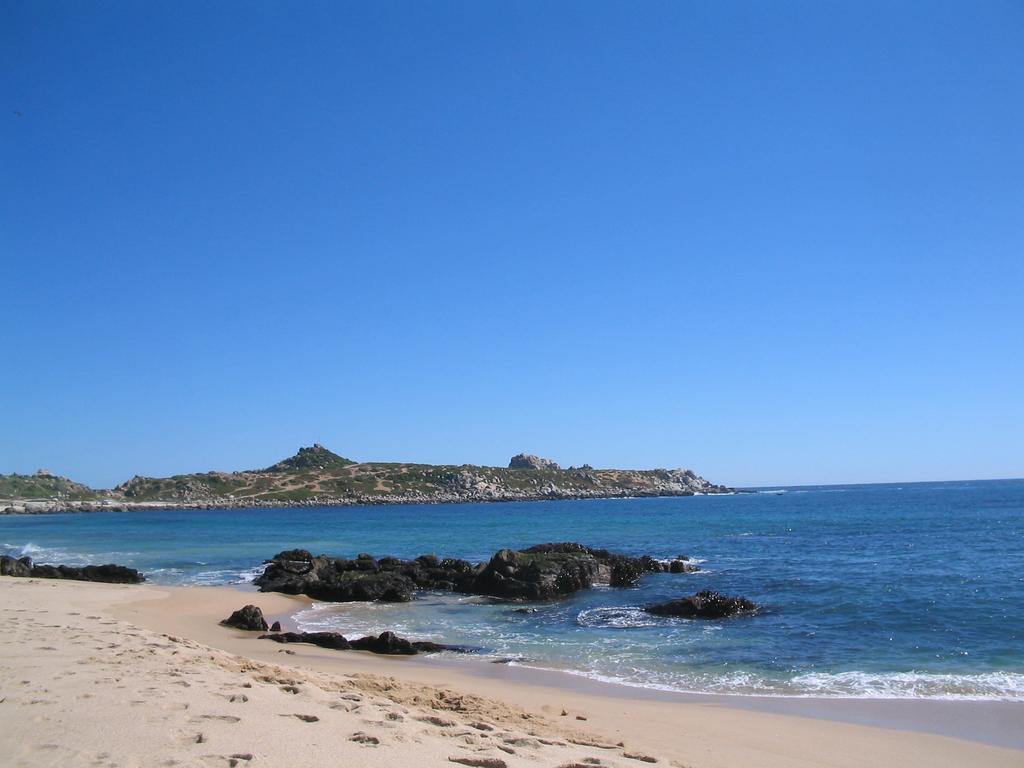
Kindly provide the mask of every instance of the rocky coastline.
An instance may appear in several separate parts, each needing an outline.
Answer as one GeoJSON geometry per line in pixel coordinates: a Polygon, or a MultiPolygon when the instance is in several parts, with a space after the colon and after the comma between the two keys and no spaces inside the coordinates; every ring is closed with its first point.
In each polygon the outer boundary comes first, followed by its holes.
{"type": "Polygon", "coordinates": [[[109,512],[131,512],[161,509],[209,509],[350,507],[355,506],[418,505],[528,502],[562,500],[589,500],[667,497],[688,497],[697,495],[728,494],[739,491],[724,489],[700,492],[671,490],[636,492],[607,490],[599,491],[564,491],[555,489],[541,493],[510,492],[502,493],[463,493],[356,495],[348,497],[313,497],[301,500],[221,499],[202,501],[170,501],[138,502],[110,499],[97,502],[83,501],[9,499],[0,502],[0,514],[45,514],[109,512]]]}

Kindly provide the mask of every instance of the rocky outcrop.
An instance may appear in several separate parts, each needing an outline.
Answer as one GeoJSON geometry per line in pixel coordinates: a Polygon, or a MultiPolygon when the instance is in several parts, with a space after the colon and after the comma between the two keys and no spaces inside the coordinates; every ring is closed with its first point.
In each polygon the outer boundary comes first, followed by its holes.
{"type": "Polygon", "coordinates": [[[343,634],[335,632],[306,632],[298,633],[290,632],[262,635],[260,639],[267,639],[282,643],[306,643],[336,650],[361,650],[384,655],[411,655],[444,651],[456,651],[465,652],[465,648],[439,644],[427,641],[411,641],[386,630],[378,636],[368,636],[354,640],[347,640],[343,634]]]}
{"type": "Polygon", "coordinates": [[[306,550],[291,550],[277,554],[268,564],[264,572],[254,582],[263,592],[282,592],[288,594],[305,594],[315,599],[337,602],[356,601],[408,602],[416,590],[462,591],[472,576],[472,567],[467,561],[454,559],[439,560],[435,555],[425,555],[410,561],[387,557],[377,560],[367,554],[361,554],[354,559],[314,556],[306,550]]]}
{"type": "Polygon", "coordinates": [[[144,582],[144,577],[138,570],[119,565],[110,564],[75,567],[63,565],[56,566],[47,564],[35,565],[29,557],[17,559],[7,556],[0,556],[0,575],[54,579],[61,579],[109,583],[134,584],[144,582]]]}
{"type": "Polygon", "coordinates": [[[508,467],[510,469],[547,470],[560,470],[561,468],[557,463],[552,460],[529,454],[525,454],[521,453],[511,458],[508,467]]]}
{"type": "Polygon", "coordinates": [[[556,543],[535,546],[522,551],[500,550],[487,563],[475,565],[460,559],[423,555],[411,561],[390,557],[376,559],[365,553],[353,559],[316,556],[305,550],[291,550],[277,554],[254,582],[261,590],[306,595],[317,599],[336,602],[355,601],[404,602],[412,599],[413,593],[420,590],[450,591],[516,600],[542,600],[567,595],[595,584],[630,586],[647,573],[688,570],[697,568],[686,563],[686,568],[673,570],[677,561],[666,563],[647,556],[631,557],[574,543],[556,543]]]}
{"type": "Polygon", "coordinates": [[[656,559],[646,556],[637,558],[621,555],[575,543],[554,543],[534,546],[522,551],[502,550],[495,554],[490,561],[478,574],[472,584],[472,593],[519,600],[545,600],[567,595],[596,584],[608,584],[612,586],[632,586],[645,574],[667,570],[666,566],[656,559]]]}
{"type": "Polygon", "coordinates": [[[260,631],[267,632],[268,626],[261,609],[257,606],[249,604],[232,613],[228,618],[221,621],[220,624],[239,629],[249,631],[260,631]]]}
{"type": "Polygon", "coordinates": [[[705,590],[694,595],[647,607],[646,611],[651,614],[676,617],[717,619],[755,612],[759,608],[754,602],[742,597],[728,596],[712,591],[705,590]]]}
{"type": "Polygon", "coordinates": [[[337,455],[317,442],[313,446],[300,448],[296,455],[281,461],[261,471],[269,473],[281,473],[298,471],[323,470],[334,467],[343,467],[356,463],[351,460],[337,455]]]}

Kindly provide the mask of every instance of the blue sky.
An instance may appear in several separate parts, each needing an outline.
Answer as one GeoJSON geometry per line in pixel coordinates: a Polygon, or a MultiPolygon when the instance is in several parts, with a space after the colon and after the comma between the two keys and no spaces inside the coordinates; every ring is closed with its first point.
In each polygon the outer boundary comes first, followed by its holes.
{"type": "Polygon", "coordinates": [[[105,487],[132,475],[264,466],[315,440],[356,459],[501,464],[521,450],[594,466],[689,466],[716,482],[745,485],[1023,476],[1024,467],[1024,5],[1016,2],[751,2],[67,3],[0,0],[0,255],[0,360],[0,472],[48,469],[105,487]]]}

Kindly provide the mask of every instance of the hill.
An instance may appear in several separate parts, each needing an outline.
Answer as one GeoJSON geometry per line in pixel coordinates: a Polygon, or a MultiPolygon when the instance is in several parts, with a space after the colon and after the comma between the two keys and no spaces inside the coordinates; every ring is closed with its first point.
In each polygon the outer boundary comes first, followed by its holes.
{"type": "Polygon", "coordinates": [[[30,501],[39,500],[90,501],[97,499],[97,493],[91,488],[64,477],[53,475],[43,469],[32,475],[0,475],[0,499],[16,499],[30,501]]]}
{"type": "Polygon", "coordinates": [[[321,505],[534,500],[568,498],[607,498],[637,496],[684,496],[699,493],[723,493],[731,489],[712,484],[690,470],[678,469],[633,470],[595,469],[589,466],[563,469],[550,460],[524,454],[513,457],[509,467],[372,462],[360,463],[343,457],[316,443],[264,469],[235,472],[207,472],[156,478],[137,476],[109,491],[96,491],[60,477],[68,486],[43,483],[17,485],[12,479],[23,476],[0,476],[0,488],[32,490],[32,495],[0,492],[0,499],[47,499],[57,502],[96,502],[125,507],[163,505],[192,506],[321,505]]]}

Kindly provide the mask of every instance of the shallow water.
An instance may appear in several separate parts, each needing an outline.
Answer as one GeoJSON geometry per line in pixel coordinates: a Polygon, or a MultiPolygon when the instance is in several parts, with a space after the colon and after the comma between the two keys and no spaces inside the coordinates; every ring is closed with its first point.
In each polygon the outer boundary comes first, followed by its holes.
{"type": "Polygon", "coordinates": [[[633,589],[598,588],[522,613],[519,606],[435,593],[405,605],[317,605],[296,616],[305,629],[334,629],[354,634],[392,629],[408,635],[476,646],[495,657],[648,687],[705,692],[912,698],[1024,699],[1024,480],[786,489],[787,493],[686,498],[319,509],[193,510],[0,517],[0,552],[31,555],[41,562],[118,562],[143,569],[153,582],[173,584],[231,584],[249,580],[265,558],[292,546],[351,557],[359,552],[409,557],[428,552],[482,561],[498,549],[568,539],[627,553],[670,557],[684,553],[701,561],[702,573],[650,575],[633,589]],[[641,606],[702,589],[745,595],[765,607],[756,615],[712,623],[652,617],[641,606]]]}

